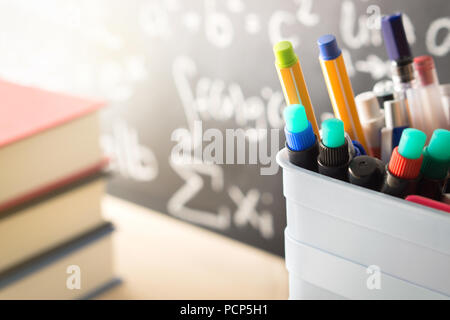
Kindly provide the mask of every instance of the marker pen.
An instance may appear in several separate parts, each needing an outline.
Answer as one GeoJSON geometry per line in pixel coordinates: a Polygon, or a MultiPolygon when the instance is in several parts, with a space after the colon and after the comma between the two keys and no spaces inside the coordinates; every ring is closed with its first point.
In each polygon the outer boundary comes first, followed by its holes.
{"type": "Polygon", "coordinates": [[[440,91],[443,105],[445,114],[446,114],[447,120],[449,123],[450,121],[450,84],[444,84],[439,86],[440,91]]]}
{"type": "Polygon", "coordinates": [[[393,84],[392,80],[383,80],[376,83],[373,88],[373,92],[376,96],[378,100],[379,104],[381,108],[384,108],[384,103],[385,101],[394,100],[393,89],[393,84]]]}
{"type": "Polygon", "coordinates": [[[381,129],[381,159],[385,164],[390,160],[391,154],[394,148],[397,147],[400,141],[403,131],[409,127],[409,123],[404,100],[393,100],[391,101],[386,101],[384,107],[385,123],[385,127],[381,129]]]}
{"type": "Polygon", "coordinates": [[[432,57],[428,56],[422,56],[414,59],[414,65],[421,85],[406,91],[412,127],[422,130],[430,137],[435,129],[439,128],[450,129],[450,123],[447,117],[441,91],[437,77],[437,75],[432,57]]]}
{"type": "Polygon", "coordinates": [[[280,41],[273,48],[276,60],[275,64],[284,94],[287,105],[296,104],[300,104],[304,106],[307,117],[311,124],[315,135],[319,137],[319,129],[312,104],[310,98],[303,75],[299,60],[293,49],[292,44],[288,41],[280,41]]]}
{"type": "Polygon", "coordinates": [[[338,46],[336,39],[333,35],[324,35],[317,40],[320,52],[319,60],[335,115],[339,119],[343,121],[345,130],[353,140],[359,141],[367,151],[367,144],[356,108],[353,91],[346,69],[341,50],[338,46]]]}
{"type": "Polygon", "coordinates": [[[372,190],[379,191],[383,182],[385,170],[385,167],[381,160],[373,157],[367,156],[360,156],[353,159],[350,163],[348,170],[349,182],[353,184],[361,186],[372,190]]]}
{"type": "MultiPolygon", "coordinates": [[[[348,150],[350,159],[362,155],[366,155],[366,153],[361,144],[356,141],[353,141],[347,133],[345,131],[344,135],[348,146],[348,150]]],[[[326,120],[331,119],[336,119],[334,116],[329,118],[325,119],[321,122],[323,126],[323,124],[326,120]]],[[[322,130],[319,130],[321,138],[323,135],[322,130]]]]}
{"type": "Polygon", "coordinates": [[[443,129],[436,129],[433,134],[429,144],[423,151],[423,161],[421,169],[422,177],[418,187],[418,194],[432,199],[440,201],[443,195],[443,191],[447,180],[450,163],[450,131],[443,129]]]}
{"type": "Polygon", "coordinates": [[[406,99],[406,90],[415,86],[416,83],[413,64],[413,58],[410,47],[407,40],[402,20],[402,16],[399,12],[392,15],[383,17],[381,27],[387,53],[391,62],[391,68],[392,78],[394,85],[394,97],[397,99],[406,99]]]}
{"type": "Polygon", "coordinates": [[[395,148],[392,154],[390,162],[386,167],[386,173],[381,192],[392,195],[397,197],[404,198],[409,195],[416,193],[417,185],[420,179],[420,170],[423,159],[422,151],[426,141],[426,134],[421,131],[416,129],[409,128],[404,130],[398,147],[395,148]]]}
{"type": "Polygon", "coordinates": [[[384,114],[379,105],[378,100],[374,93],[369,91],[360,94],[355,97],[355,100],[359,116],[364,133],[365,134],[368,147],[368,154],[374,157],[381,158],[381,131],[385,124],[385,119],[384,114]]]}
{"type": "Polygon", "coordinates": [[[344,181],[348,181],[348,167],[350,159],[348,145],[344,132],[344,123],[338,119],[328,119],[322,123],[322,139],[319,144],[319,155],[317,159],[318,167],[318,172],[327,176],[335,178],[344,181]]]}
{"type": "Polygon", "coordinates": [[[420,86],[439,85],[438,75],[437,74],[433,58],[427,54],[423,56],[415,57],[413,61],[414,67],[416,71],[416,77],[419,81],[420,86]]]}
{"type": "Polygon", "coordinates": [[[309,170],[317,172],[318,140],[313,131],[311,123],[307,119],[305,108],[298,104],[287,106],[283,112],[286,124],[285,128],[286,146],[290,162],[296,165],[309,170]]]}

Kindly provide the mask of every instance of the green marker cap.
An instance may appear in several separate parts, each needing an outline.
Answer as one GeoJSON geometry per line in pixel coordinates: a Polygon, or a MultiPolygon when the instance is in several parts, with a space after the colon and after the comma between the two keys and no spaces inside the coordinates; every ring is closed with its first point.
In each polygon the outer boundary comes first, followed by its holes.
{"type": "Polygon", "coordinates": [[[305,109],[302,105],[298,104],[293,104],[285,108],[283,112],[286,124],[286,129],[292,133],[296,133],[304,131],[308,126],[308,122],[305,109]]]}
{"type": "Polygon", "coordinates": [[[297,63],[298,59],[297,55],[295,53],[292,45],[291,42],[287,41],[281,41],[276,44],[275,45],[273,49],[276,59],[276,63],[279,68],[288,68],[292,66],[297,63]]]}
{"type": "Polygon", "coordinates": [[[429,144],[425,149],[423,153],[424,155],[424,160],[421,169],[422,174],[426,177],[432,179],[439,179],[437,180],[445,179],[448,173],[449,168],[450,164],[450,131],[443,129],[438,129],[433,132],[433,134],[429,144]]]}
{"type": "Polygon", "coordinates": [[[409,128],[403,131],[399,144],[398,149],[399,154],[405,158],[410,159],[418,159],[421,157],[425,143],[427,138],[425,133],[417,129],[409,128]]]}
{"type": "Polygon", "coordinates": [[[322,142],[326,147],[331,148],[336,148],[340,147],[345,144],[344,124],[341,120],[334,118],[328,119],[323,122],[322,127],[322,142]]]}
{"type": "Polygon", "coordinates": [[[427,148],[430,155],[434,158],[439,160],[450,161],[450,131],[443,129],[438,129],[433,132],[433,134],[429,144],[427,148]]]}

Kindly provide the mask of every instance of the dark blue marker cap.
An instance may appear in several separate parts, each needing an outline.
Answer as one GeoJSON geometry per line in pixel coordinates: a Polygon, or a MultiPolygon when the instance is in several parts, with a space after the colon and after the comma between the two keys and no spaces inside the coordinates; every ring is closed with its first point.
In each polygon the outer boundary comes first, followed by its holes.
{"type": "Polygon", "coordinates": [[[291,150],[298,151],[306,150],[314,145],[316,141],[316,137],[314,134],[311,123],[309,121],[306,129],[300,132],[292,132],[285,128],[285,132],[286,140],[287,144],[291,150]]]}
{"type": "Polygon", "coordinates": [[[382,19],[382,31],[386,49],[390,60],[398,62],[412,60],[412,56],[410,47],[407,40],[402,20],[402,16],[400,12],[389,16],[384,16],[382,19]]]}
{"type": "Polygon", "coordinates": [[[320,52],[320,58],[324,60],[333,60],[337,58],[341,55],[341,50],[338,45],[335,36],[330,34],[328,34],[320,37],[317,42],[320,52]]]}

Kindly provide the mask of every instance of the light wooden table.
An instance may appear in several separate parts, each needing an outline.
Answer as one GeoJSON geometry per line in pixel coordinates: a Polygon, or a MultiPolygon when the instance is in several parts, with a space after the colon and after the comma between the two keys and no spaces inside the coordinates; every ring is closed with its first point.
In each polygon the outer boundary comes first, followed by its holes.
{"type": "Polygon", "coordinates": [[[114,249],[115,271],[123,280],[123,284],[103,294],[99,299],[288,299],[288,278],[283,259],[263,251],[169,217],[123,200],[107,195],[103,202],[104,217],[113,222],[117,229],[114,235],[114,249]]]}

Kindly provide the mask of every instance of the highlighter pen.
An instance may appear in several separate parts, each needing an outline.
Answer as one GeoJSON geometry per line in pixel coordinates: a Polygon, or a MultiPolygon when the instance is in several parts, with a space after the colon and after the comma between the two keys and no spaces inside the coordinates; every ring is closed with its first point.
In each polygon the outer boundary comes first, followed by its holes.
{"type": "Polygon", "coordinates": [[[405,107],[405,100],[394,100],[390,101],[386,101],[384,104],[385,126],[381,131],[381,159],[384,163],[388,163],[390,159],[393,149],[398,146],[402,134],[405,129],[409,128],[409,123],[408,118],[405,107]]]}
{"type": "Polygon", "coordinates": [[[367,188],[372,190],[379,191],[383,182],[385,171],[384,165],[382,161],[376,158],[365,155],[354,158],[350,163],[348,170],[349,182],[352,184],[367,188]]]}
{"type": "Polygon", "coordinates": [[[391,61],[391,68],[392,78],[394,85],[394,97],[397,99],[406,99],[406,90],[415,86],[416,85],[413,63],[413,58],[410,47],[407,40],[403,24],[401,13],[397,13],[392,15],[383,17],[381,24],[383,37],[388,56],[391,61]]]}
{"type": "Polygon", "coordinates": [[[395,148],[392,154],[390,162],[386,167],[386,173],[381,192],[397,197],[404,198],[409,195],[416,193],[417,185],[420,179],[420,171],[423,160],[422,152],[427,138],[425,133],[417,129],[407,128],[409,129],[404,130],[398,147],[395,148]]]}
{"type": "Polygon", "coordinates": [[[353,140],[359,141],[363,146],[365,150],[368,150],[366,140],[356,108],[353,91],[346,69],[341,51],[337,44],[336,39],[333,35],[325,35],[318,38],[318,43],[320,54],[319,58],[323,74],[335,115],[339,119],[343,121],[345,130],[353,140]]]}
{"type": "Polygon", "coordinates": [[[276,60],[275,64],[284,94],[287,105],[296,104],[300,104],[304,106],[307,117],[311,124],[315,135],[319,137],[319,129],[312,104],[310,99],[299,60],[293,49],[292,44],[288,41],[280,41],[273,48],[276,60]]]}
{"type": "Polygon", "coordinates": [[[422,177],[418,187],[418,194],[438,201],[442,199],[450,165],[450,131],[443,129],[438,129],[433,132],[432,137],[428,146],[423,150],[423,161],[421,169],[422,177]]]}
{"type": "Polygon", "coordinates": [[[317,172],[318,140],[313,131],[311,123],[307,119],[305,108],[298,104],[292,105],[285,108],[283,113],[286,125],[285,127],[286,145],[290,162],[296,165],[309,170],[317,172]]]}
{"type": "Polygon", "coordinates": [[[369,91],[360,94],[355,97],[356,104],[361,123],[366,139],[368,145],[368,149],[369,155],[374,157],[381,158],[381,131],[385,124],[385,119],[384,114],[379,105],[378,100],[374,93],[369,91]]]}
{"type": "Polygon", "coordinates": [[[345,137],[344,128],[344,123],[338,119],[328,119],[322,123],[322,139],[319,144],[319,155],[317,159],[318,167],[318,172],[327,176],[344,181],[348,181],[348,167],[350,160],[348,145],[348,143],[345,137]]]}

